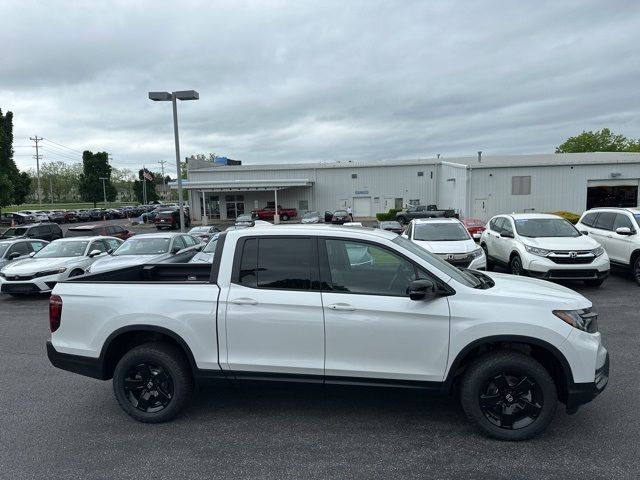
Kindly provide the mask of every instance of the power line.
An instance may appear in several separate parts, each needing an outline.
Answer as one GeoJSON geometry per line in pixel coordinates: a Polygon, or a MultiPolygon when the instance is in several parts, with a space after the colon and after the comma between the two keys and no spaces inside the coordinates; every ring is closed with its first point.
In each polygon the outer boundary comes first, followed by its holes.
{"type": "Polygon", "coordinates": [[[59,146],[72,151],[82,154],[83,152],[78,150],[56,142],[46,138],[44,138],[45,141],[59,146]]]}

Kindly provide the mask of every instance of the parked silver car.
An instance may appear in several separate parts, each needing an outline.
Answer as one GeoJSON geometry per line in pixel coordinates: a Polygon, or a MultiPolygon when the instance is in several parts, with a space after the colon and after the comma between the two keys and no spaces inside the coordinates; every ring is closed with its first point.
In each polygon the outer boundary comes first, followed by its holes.
{"type": "Polygon", "coordinates": [[[17,239],[15,240],[8,240],[0,241],[0,269],[12,262],[29,257],[29,254],[36,253],[49,243],[48,241],[35,239],[17,239]]]}

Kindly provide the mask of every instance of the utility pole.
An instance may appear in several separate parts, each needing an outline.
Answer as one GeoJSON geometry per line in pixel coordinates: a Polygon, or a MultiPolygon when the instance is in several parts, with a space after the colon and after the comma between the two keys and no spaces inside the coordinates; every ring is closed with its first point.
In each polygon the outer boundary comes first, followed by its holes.
{"type": "Polygon", "coordinates": [[[34,157],[37,163],[37,197],[39,205],[42,206],[41,193],[41,182],[40,175],[39,162],[42,157],[39,153],[39,146],[38,142],[42,140],[43,138],[36,135],[33,137],[28,137],[35,142],[36,155],[34,157]]]}
{"type": "Polygon", "coordinates": [[[53,207],[54,200],[53,199],[52,182],[52,178],[50,175],[49,179],[50,193],[51,206],[53,207]]]}
{"type": "Polygon", "coordinates": [[[164,164],[167,163],[165,160],[160,160],[159,162],[161,166],[162,173],[163,187],[163,194],[166,201],[166,186],[164,170],[164,164]]]}
{"type": "Polygon", "coordinates": [[[147,204],[146,193],[146,176],[145,178],[146,168],[144,164],[143,165],[143,171],[142,175],[143,187],[143,204],[145,205],[147,204]]]}
{"type": "Polygon", "coordinates": [[[106,210],[107,206],[106,189],[105,181],[108,180],[108,177],[99,177],[100,180],[102,180],[103,188],[103,193],[105,208],[106,210]]]}

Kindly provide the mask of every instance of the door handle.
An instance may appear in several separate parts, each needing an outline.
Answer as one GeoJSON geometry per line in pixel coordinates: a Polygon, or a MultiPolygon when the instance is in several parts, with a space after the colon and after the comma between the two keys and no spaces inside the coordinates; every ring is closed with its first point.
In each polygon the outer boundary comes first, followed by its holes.
{"type": "Polygon", "coordinates": [[[333,310],[348,311],[354,311],[357,309],[351,305],[342,303],[336,303],[338,304],[334,304],[328,305],[328,309],[329,308],[333,310]]]}
{"type": "Polygon", "coordinates": [[[238,305],[257,305],[258,301],[255,300],[250,298],[236,298],[238,299],[234,299],[229,302],[230,303],[238,305]]]}

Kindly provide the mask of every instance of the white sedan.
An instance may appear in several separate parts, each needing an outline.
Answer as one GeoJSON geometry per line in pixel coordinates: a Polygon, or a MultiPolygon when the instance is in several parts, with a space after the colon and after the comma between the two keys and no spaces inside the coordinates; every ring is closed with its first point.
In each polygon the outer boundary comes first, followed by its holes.
{"type": "Polygon", "coordinates": [[[87,267],[100,257],[107,256],[109,252],[117,248],[124,242],[120,239],[113,237],[93,236],[95,237],[78,237],[59,239],[52,242],[28,258],[13,262],[0,270],[0,292],[15,295],[50,292],[57,282],[65,280],[70,277],[82,275],[87,267]]]}

